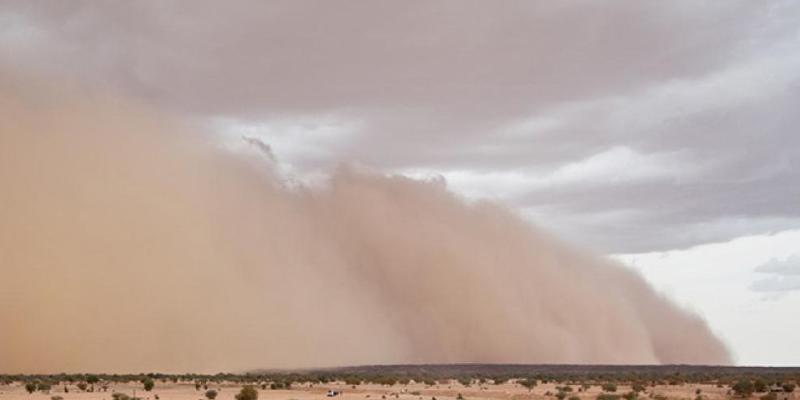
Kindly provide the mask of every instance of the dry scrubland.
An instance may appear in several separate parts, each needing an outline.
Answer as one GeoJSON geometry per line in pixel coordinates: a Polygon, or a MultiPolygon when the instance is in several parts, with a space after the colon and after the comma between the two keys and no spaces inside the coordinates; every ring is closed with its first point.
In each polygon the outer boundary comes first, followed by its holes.
{"type": "MultiPolygon", "coordinates": [[[[265,390],[258,386],[259,400],[300,400],[325,399],[328,390],[341,391],[340,400],[386,399],[415,400],[431,400],[432,396],[439,400],[457,400],[459,393],[465,399],[510,399],[514,400],[537,399],[548,399],[557,400],[558,388],[564,385],[551,383],[539,384],[530,391],[518,383],[489,384],[465,386],[453,380],[453,382],[431,386],[415,383],[391,385],[361,384],[354,387],[343,382],[320,384],[297,383],[290,389],[265,390]]],[[[36,392],[29,394],[21,383],[0,387],[0,400],[49,400],[54,396],[61,396],[65,400],[112,400],[112,392],[123,392],[130,396],[135,396],[144,400],[155,400],[156,395],[162,400],[206,400],[205,389],[196,390],[193,383],[170,383],[157,382],[151,392],[145,391],[141,383],[113,384],[108,386],[108,391],[83,392],[73,385],[68,385],[69,393],[64,393],[63,386],[54,387],[49,393],[36,392]]],[[[695,390],[700,389],[703,397],[710,400],[731,397],[726,394],[729,388],[719,388],[712,384],[687,384],[679,386],[664,385],[648,388],[640,397],[648,398],[649,393],[661,394],[673,399],[695,399],[695,390]]],[[[207,386],[218,392],[217,400],[234,400],[243,385],[234,383],[224,383],[207,386]]],[[[595,399],[603,392],[600,386],[593,386],[583,391],[577,392],[580,385],[576,385],[567,397],[576,396],[582,399],[595,399]]],[[[616,394],[621,395],[631,390],[629,386],[618,385],[616,394]]]]}
{"type": "MultiPolygon", "coordinates": [[[[354,385],[351,377],[348,383],[342,380],[327,382],[293,382],[290,389],[272,387],[270,381],[252,382],[230,381],[194,381],[176,382],[172,379],[153,379],[154,386],[151,391],[145,391],[142,381],[114,382],[101,380],[94,385],[95,390],[91,391],[92,384],[85,386],[88,390],[81,390],[78,385],[87,385],[81,382],[62,382],[55,384],[58,378],[50,378],[51,390],[36,390],[29,386],[33,382],[42,382],[41,377],[11,382],[7,379],[0,386],[0,400],[114,400],[114,393],[120,393],[143,400],[207,400],[206,392],[211,389],[217,392],[216,400],[237,400],[236,396],[244,386],[249,385],[257,390],[259,400],[324,400],[329,390],[339,391],[338,400],[458,400],[499,399],[522,400],[533,399],[550,400],[611,400],[654,399],[709,400],[739,398],[774,399],[769,393],[769,386],[782,384],[792,389],[797,377],[785,376],[780,379],[770,378],[738,378],[703,382],[650,381],[644,382],[624,383],[615,378],[605,382],[594,380],[589,383],[573,380],[557,382],[549,380],[525,379],[510,379],[499,384],[490,379],[472,379],[472,384],[463,384],[470,378],[448,379],[427,380],[427,384],[411,381],[407,383],[382,384],[364,382],[354,385]],[[763,386],[751,394],[739,395],[731,389],[738,382],[755,382],[756,389],[763,381],[768,389],[763,393],[763,386]],[[528,388],[531,382],[535,382],[535,386],[528,388]]],[[[794,393],[789,393],[789,399],[795,398],[794,393]]]]}

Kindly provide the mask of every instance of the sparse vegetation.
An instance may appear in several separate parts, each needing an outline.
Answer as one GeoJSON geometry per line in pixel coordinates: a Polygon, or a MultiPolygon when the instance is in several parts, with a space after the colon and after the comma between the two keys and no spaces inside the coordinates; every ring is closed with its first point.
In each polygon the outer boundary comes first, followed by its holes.
{"type": "MultiPolygon", "coordinates": [[[[425,385],[405,388],[407,394],[431,399],[425,389],[451,390],[454,396],[462,385],[470,384],[474,391],[479,383],[481,390],[487,389],[486,385],[514,382],[516,390],[530,392],[537,398],[548,391],[551,400],[594,400],[598,390],[586,392],[596,385],[609,397],[601,396],[600,400],[629,400],[638,399],[667,400],[664,395],[669,394],[669,400],[704,400],[717,399],[729,388],[728,397],[746,398],[758,393],[757,400],[773,400],[768,391],[774,386],[775,390],[791,392],[800,380],[800,368],[699,367],[701,366],[543,366],[447,365],[443,366],[403,366],[361,367],[299,372],[256,372],[245,374],[222,373],[213,375],[189,374],[170,375],[154,373],[142,374],[108,374],[0,375],[0,383],[14,387],[22,387],[31,394],[44,390],[58,393],[70,400],[68,392],[115,389],[120,392],[118,385],[143,384],[150,379],[156,387],[161,382],[173,382],[200,391],[196,397],[211,400],[203,396],[212,384],[217,388],[223,385],[252,386],[256,389],[286,389],[297,383],[309,388],[317,384],[345,383],[349,387],[368,384],[383,385],[407,384],[411,382],[425,385]],[[537,386],[545,381],[555,385],[538,391],[537,386]],[[684,385],[662,391],[658,388],[671,384],[684,385]],[[581,396],[571,396],[575,392],[580,392],[581,396]]],[[[387,398],[396,399],[400,390],[385,393],[387,398]]],[[[129,398],[116,399],[123,394],[114,394],[115,400],[134,400],[129,398]]],[[[382,394],[372,394],[372,398],[380,398],[382,394]]],[[[462,390],[462,395],[471,396],[462,390]]]]}

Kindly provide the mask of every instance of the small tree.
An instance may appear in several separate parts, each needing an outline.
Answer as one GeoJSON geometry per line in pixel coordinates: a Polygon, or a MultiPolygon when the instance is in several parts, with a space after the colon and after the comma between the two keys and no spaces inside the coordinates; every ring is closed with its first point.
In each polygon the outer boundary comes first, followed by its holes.
{"type": "Polygon", "coordinates": [[[218,395],[217,391],[212,389],[205,392],[205,397],[209,400],[214,400],[217,396],[218,395]]]}
{"type": "Polygon", "coordinates": [[[791,383],[785,383],[782,385],[782,389],[786,392],[789,393],[793,392],[795,388],[795,384],[791,383]]]}
{"type": "Polygon", "coordinates": [[[638,393],[635,391],[631,391],[626,393],[621,397],[626,400],[636,400],[638,396],[638,393]]]}
{"type": "Polygon", "coordinates": [[[735,383],[731,388],[736,394],[742,397],[748,397],[752,394],[754,390],[754,386],[752,382],[748,380],[740,380],[735,383]]]}
{"type": "Polygon", "coordinates": [[[37,389],[37,384],[34,382],[29,382],[25,384],[25,388],[28,393],[31,394],[37,389]]]}
{"type": "Polygon", "coordinates": [[[127,395],[127,394],[119,392],[117,392],[112,394],[112,399],[115,400],[131,400],[130,396],[127,395]]]}
{"type": "Polygon", "coordinates": [[[767,386],[765,382],[759,379],[756,379],[753,384],[754,392],[761,393],[766,392],[767,388],[767,386]]]}
{"type": "Polygon", "coordinates": [[[777,396],[776,393],[772,392],[771,392],[764,395],[760,396],[760,400],[777,400],[777,396]]]}
{"type": "Polygon", "coordinates": [[[616,392],[617,390],[617,385],[613,383],[607,382],[609,383],[604,383],[602,386],[602,390],[605,392],[616,392]]]}
{"type": "Polygon", "coordinates": [[[356,386],[361,384],[362,380],[358,377],[353,376],[349,376],[344,379],[346,385],[351,386],[356,386]]]}
{"type": "Polygon", "coordinates": [[[530,378],[527,378],[519,380],[516,382],[518,383],[529,390],[530,392],[537,384],[537,383],[536,379],[530,378]]]}
{"type": "Polygon", "coordinates": [[[149,392],[150,391],[154,388],[154,381],[150,378],[145,378],[142,382],[144,389],[149,392]]]}
{"type": "Polygon", "coordinates": [[[245,385],[241,390],[235,397],[236,400],[258,400],[258,392],[253,385],[245,385]]]}

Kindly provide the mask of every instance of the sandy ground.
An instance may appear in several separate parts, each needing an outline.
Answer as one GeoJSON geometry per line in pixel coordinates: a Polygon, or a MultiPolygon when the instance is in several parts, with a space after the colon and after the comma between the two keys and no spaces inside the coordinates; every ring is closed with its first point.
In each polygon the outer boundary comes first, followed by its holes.
{"type": "MultiPolygon", "coordinates": [[[[450,384],[430,386],[416,384],[385,386],[368,384],[360,385],[354,388],[343,383],[315,384],[297,384],[290,390],[259,390],[259,400],[328,400],[326,393],[330,389],[342,392],[335,400],[430,400],[434,397],[438,400],[456,400],[459,393],[467,400],[479,399],[538,400],[555,400],[556,384],[541,384],[530,391],[514,383],[463,386],[455,381],[450,384]]],[[[205,389],[196,390],[193,383],[166,383],[157,381],[154,389],[150,392],[144,391],[141,384],[122,384],[110,385],[107,392],[81,392],[73,385],[69,386],[69,393],[64,393],[63,385],[56,387],[48,394],[37,392],[29,395],[22,385],[17,383],[9,386],[0,386],[0,400],[51,400],[51,396],[60,396],[67,400],[111,400],[112,392],[123,392],[129,395],[135,395],[145,400],[155,400],[156,395],[162,400],[206,400],[204,396],[205,389]]],[[[671,399],[692,400],[696,397],[695,390],[700,389],[704,398],[710,400],[726,398],[727,387],[719,388],[709,384],[696,385],[687,384],[683,385],[647,387],[647,391],[639,397],[644,400],[650,398],[651,393],[664,395],[671,399]]],[[[209,385],[209,389],[218,390],[217,400],[232,400],[241,388],[241,384],[223,384],[221,385],[209,385]]],[[[578,392],[578,386],[572,385],[575,392],[568,394],[578,396],[582,399],[593,400],[601,391],[597,385],[583,392],[578,392]]],[[[620,385],[616,393],[621,394],[630,390],[628,386],[620,385]]]]}

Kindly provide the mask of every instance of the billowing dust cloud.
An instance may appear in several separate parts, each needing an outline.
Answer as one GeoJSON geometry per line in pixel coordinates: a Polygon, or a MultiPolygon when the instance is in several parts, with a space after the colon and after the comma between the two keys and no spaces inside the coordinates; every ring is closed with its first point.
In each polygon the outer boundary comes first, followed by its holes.
{"type": "Polygon", "coordinates": [[[332,172],[329,181],[317,188],[283,184],[262,158],[229,152],[207,135],[123,99],[91,93],[65,85],[45,85],[4,72],[0,86],[0,372],[113,371],[217,371],[267,367],[292,367],[382,363],[462,362],[559,363],[730,363],[726,349],[700,318],[680,310],[656,294],[639,277],[605,259],[578,251],[535,229],[512,212],[497,205],[464,202],[438,182],[423,182],[345,168],[332,172]]]}

